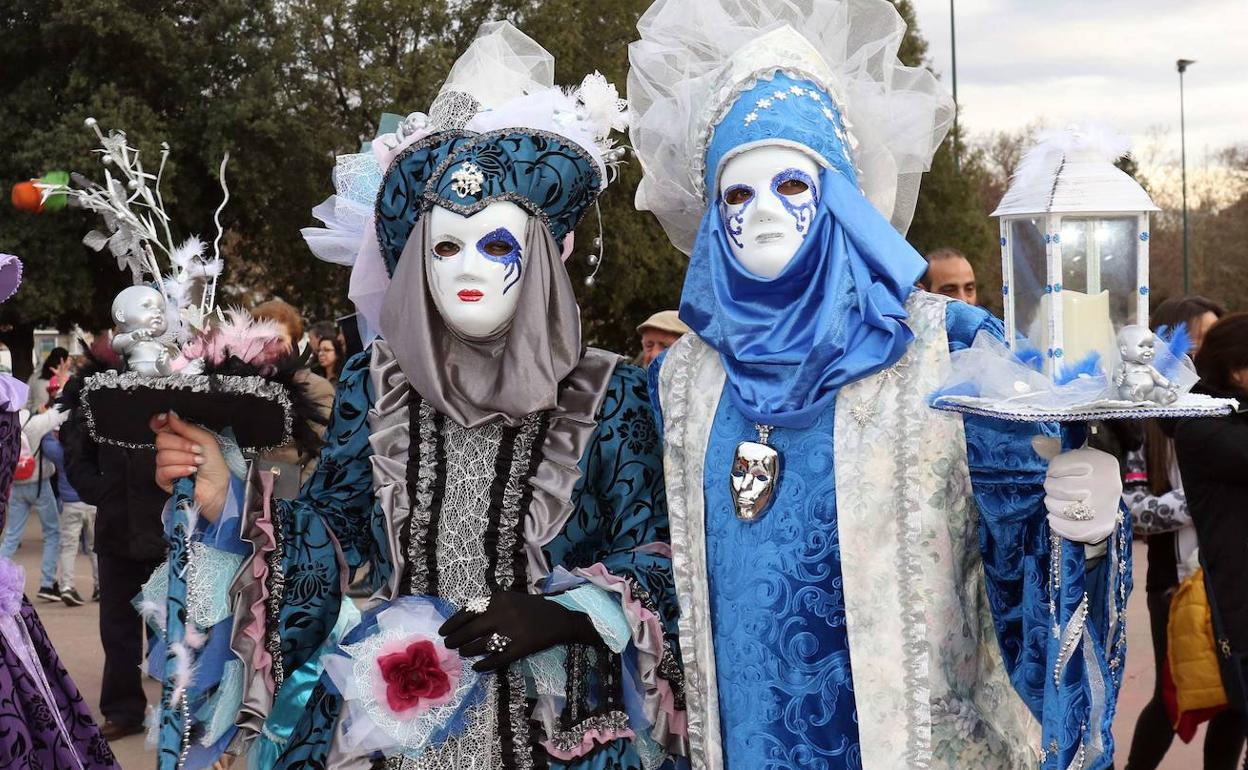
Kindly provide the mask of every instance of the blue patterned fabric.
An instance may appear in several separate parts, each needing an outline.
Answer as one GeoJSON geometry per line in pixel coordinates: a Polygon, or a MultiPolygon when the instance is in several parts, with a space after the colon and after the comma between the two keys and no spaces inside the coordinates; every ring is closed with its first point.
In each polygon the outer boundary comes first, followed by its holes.
{"type": "Polygon", "coordinates": [[[387,169],[376,202],[376,224],[379,247],[391,275],[421,213],[435,204],[468,216],[499,200],[510,200],[545,222],[558,243],[571,233],[600,193],[603,182],[599,167],[583,148],[554,134],[510,129],[482,134],[454,131],[433,135],[404,150],[387,169]]]}
{"type": "MultiPolygon", "coordinates": [[[[678,607],[668,551],[652,546],[670,543],[659,435],[650,406],[647,376],[640,368],[629,365],[618,366],[600,409],[598,430],[580,464],[581,476],[572,493],[574,513],[562,533],[544,548],[550,564],[570,570],[602,564],[610,574],[627,580],[634,596],[662,619],[665,649],[678,676],[678,607]]],[[[634,745],[625,741],[615,741],[577,763],[550,762],[552,770],[607,770],[642,767],[634,745]]],[[[638,704],[630,702],[632,693],[626,690],[619,706],[628,712],[635,723],[642,718],[638,704]]],[[[636,671],[636,650],[630,645],[623,653],[624,672],[636,671]]],[[[668,681],[683,709],[683,681],[668,681]]],[[[679,766],[668,761],[663,768],[679,766]]]]}
{"type": "Polygon", "coordinates": [[[749,272],[735,259],[717,205],[708,206],[696,240],[682,293],[680,317],[720,355],[728,378],[728,393],[735,405],[753,421],[787,428],[806,428],[831,406],[840,387],[890,366],[899,359],[914,336],[905,325],[905,301],[927,264],[859,192],[855,184],[837,171],[825,170],[820,179],[818,208],[811,229],[792,260],[776,279],[762,279],[749,272]]]}
{"type": "Polygon", "coordinates": [[[740,521],[735,514],[728,474],[738,442],[758,439],[752,423],[727,399],[721,399],[706,458],[705,485],[708,571],[721,722],[727,770],[848,770],[862,767],[845,614],[837,523],[833,450],[833,409],[826,409],[809,428],[776,430],[772,441],[785,461],[778,495],[767,514],[754,522],[740,521]]]}
{"type": "Polygon", "coordinates": [[[319,651],[299,668],[286,676],[282,687],[275,697],[262,733],[255,739],[248,756],[248,767],[261,770],[275,766],[278,757],[288,744],[290,736],[304,713],[323,672],[322,657],[331,654],[348,631],[360,621],[360,613],[351,600],[346,598],[342,603],[336,626],[319,651]]]}
{"type": "Polygon", "coordinates": [[[435,171],[425,195],[428,201],[466,215],[477,212],[494,200],[511,200],[546,222],[557,243],[573,230],[601,191],[603,180],[597,164],[584,148],[553,133],[507,129],[473,136],[469,141],[456,144],[447,160],[435,171]],[[465,173],[468,163],[474,166],[480,177],[480,190],[468,190],[461,182],[473,175],[465,173]]]}
{"type": "Polygon", "coordinates": [[[715,127],[706,152],[706,190],[715,190],[719,168],[726,156],[742,147],[756,143],[794,143],[809,148],[823,158],[825,163],[857,187],[856,170],[849,158],[848,141],[843,118],[837,105],[829,94],[813,82],[780,71],[769,77],[765,77],[738,97],[734,104],[715,127]]]}
{"type": "MultiPolygon", "coordinates": [[[[385,520],[374,503],[366,416],[374,397],[368,374],[367,353],[349,360],[341,381],[319,466],[297,501],[281,501],[275,523],[281,526],[287,584],[279,625],[285,670],[294,671],[317,653],[336,620],[341,599],[338,570],[330,533],[336,537],[351,569],[368,563],[379,581],[389,575],[391,567],[385,541],[385,520]]],[[[545,548],[551,564],[572,568],[602,563],[611,573],[632,582],[635,596],[645,597],[668,623],[664,634],[669,644],[675,640],[675,597],[668,556],[662,551],[637,547],[667,542],[667,518],[657,434],[649,408],[645,376],[640,369],[622,364],[613,375],[599,413],[599,428],[579,466],[583,474],[573,490],[574,513],[563,532],[545,548]]],[[[307,704],[273,768],[323,768],[343,701],[323,677],[308,696],[307,704]]],[[[550,761],[551,770],[642,770],[642,761],[631,741],[614,740],[575,762],[550,761]]],[[[590,677],[591,698],[601,705],[627,700],[606,683],[590,677]]],[[[635,655],[630,645],[623,656],[635,655]]]]}
{"type": "MultiPolygon", "coordinates": [[[[750,420],[727,398],[721,398],[705,460],[707,558],[722,733],[728,770],[763,768],[861,768],[837,533],[832,407],[825,410],[809,428],[777,430],[770,438],[785,460],[777,499],[764,517],[749,524],[735,518],[728,473],[737,442],[757,437],[750,420]]],[[[1125,572],[1085,563],[1083,545],[1063,541],[1061,593],[1056,599],[1057,618],[1050,613],[1049,534],[1042,490],[1047,466],[1029,447],[1032,434],[1057,435],[1057,428],[966,417],[967,452],[980,519],[980,545],[998,641],[1012,684],[1042,724],[1046,753],[1043,769],[1066,768],[1077,754],[1087,721],[1105,752],[1087,763],[1091,770],[1109,767],[1113,745],[1110,730],[1125,648],[1105,649],[1109,606],[1122,613],[1129,584],[1129,531],[1120,530],[1114,537],[1128,545],[1125,572]],[[1092,641],[1088,655],[1072,658],[1057,684],[1051,675],[1061,641],[1051,633],[1055,624],[1064,630],[1085,591],[1101,606],[1092,606],[1088,626],[1092,641]]],[[[952,351],[970,345],[979,330],[1002,336],[1001,323],[983,311],[957,302],[948,305],[947,328],[952,351]]]]}

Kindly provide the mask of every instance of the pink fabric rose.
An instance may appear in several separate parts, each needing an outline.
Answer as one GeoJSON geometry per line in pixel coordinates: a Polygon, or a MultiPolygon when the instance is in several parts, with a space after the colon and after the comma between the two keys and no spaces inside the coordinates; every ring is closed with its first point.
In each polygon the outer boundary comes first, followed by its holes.
{"type": "Polygon", "coordinates": [[[454,656],[427,639],[410,642],[403,650],[379,656],[377,660],[385,687],[386,702],[392,711],[401,712],[420,707],[430,707],[438,701],[444,701],[454,687],[459,664],[451,660],[454,656]]]}

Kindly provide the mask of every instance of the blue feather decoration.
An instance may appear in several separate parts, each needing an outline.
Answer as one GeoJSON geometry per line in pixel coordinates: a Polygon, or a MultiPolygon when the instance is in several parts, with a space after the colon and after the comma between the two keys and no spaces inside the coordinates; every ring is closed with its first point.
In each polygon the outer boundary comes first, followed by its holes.
{"type": "Polygon", "coordinates": [[[1017,349],[1015,355],[1019,362],[1025,366],[1037,372],[1043,372],[1044,356],[1039,349],[1029,346],[1017,349]]]}
{"type": "Polygon", "coordinates": [[[1159,372],[1168,379],[1175,379],[1179,372],[1182,360],[1192,348],[1192,343],[1186,321],[1175,326],[1172,331],[1169,327],[1164,326],[1159,329],[1157,333],[1158,338],[1164,343],[1167,350],[1157,357],[1156,365],[1159,372]]]}
{"type": "Polygon", "coordinates": [[[1063,367],[1055,378],[1056,384],[1060,386],[1069,384],[1083,376],[1092,377],[1103,375],[1100,364],[1101,357],[1098,351],[1091,351],[1084,358],[1080,360],[1072,367],[1063,367]]]}

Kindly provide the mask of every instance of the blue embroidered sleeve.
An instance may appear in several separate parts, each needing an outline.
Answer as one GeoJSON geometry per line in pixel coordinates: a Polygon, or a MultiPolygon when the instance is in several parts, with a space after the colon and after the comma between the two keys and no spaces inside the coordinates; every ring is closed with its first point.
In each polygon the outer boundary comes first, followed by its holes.
{"type": "Polygon", "coordinates": [[[622,364],[615,372],[601,408],[597,432],[581,462],[581,477],[573,491],[574,515],[559,537],[546,547],[552,564],[570,569],[586,568],[599,562],[614,574],[630,577],[656,601],[675,601],[670,571],[670,551],[661,450],[650,404],[646,377],[640,368],[622,364]]]}
{"type": "Polygon", "coordinates": [[[677,606],[673,580],[661,449],[650,402],[646,375],[638,366],[620,365],[613,375],[599,415],[598,430],[580,464],[582,475],[573,491],[574,514],[561,534],[545,548],[552,568],[563,567],[616,595],[632,630],[632,644],[625,652],[625,664],[632,672],[641,691],[623,694],[630,716],[645,722],[647,727],[661,719],[664,723],[657,732],[681,720],[673,719],[675,710],[683,709],[683,684],[675,651],[677,606]]]}
{"type": "MultiPolygon", "coordinates": [[[[967,415],[964,420],[971,478],[980,520],[980,543],[988,595],[1002,656],[1014,687],[1043,726],[1042,768],[1066,768],[1081,751],[1087,769],[1103,768],[1111,764],[1113,741],[1110,730],[1125,651],[1121,622],[1130,580],[1129,522],[1121,525],[1108,542],[1104,564],[1086,559],[1084,545],[1057,538],[1048,527],[1043,487],[1048,464],[1033,451],[1030,440],[1036,435],[1061,436],[1066,449],[1081,441],[1081,428],[1061,431],[1053,424],[1018,423],[967,415]]],[[[1003,324],[984,311],[955,301],[947,306],[947,328],[951,352],[969,346],[981,330],[1004,340],[1003,324]]]]}
{"type": "Polygon", "coordinates": [[[350,575],[366,563],[370,568],[370,581],[377,586],[390,574],[384,518],[374,500],[367,415],[373,400],[368,351],[352,357],[345,365],[317,468],[295,501],[277,501],[273,513],[274,534],[281,554],[281,572],[270,576],[282,593],[278,626],[284,671],[294,671],[319,649],[335,625],[342,600],[339,550],[350,575]]]}

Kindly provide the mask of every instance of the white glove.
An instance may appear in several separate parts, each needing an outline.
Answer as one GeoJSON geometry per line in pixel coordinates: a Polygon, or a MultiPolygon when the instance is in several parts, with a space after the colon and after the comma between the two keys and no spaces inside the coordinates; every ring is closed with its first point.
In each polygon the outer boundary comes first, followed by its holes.
{"type": "Polygon", "coordinates": [[[1037,453],[1050,460],[1045,482],[1045,504],[1051,529],[1066,539],[1087,544],[1099,543],[1107,538],[1115,528],[1122,492],[1122,482],[1117,461],[1112,455],[1095,449],[1085,448],[1056,454],[1057,439],[1038,437],[1032,440],[1037,453]]]}

